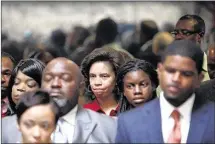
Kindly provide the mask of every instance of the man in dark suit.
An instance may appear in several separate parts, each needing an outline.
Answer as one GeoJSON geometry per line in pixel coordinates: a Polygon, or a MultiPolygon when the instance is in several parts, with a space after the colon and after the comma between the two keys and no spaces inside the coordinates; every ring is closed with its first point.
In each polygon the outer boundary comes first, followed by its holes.
{"type": "Polygon", "coordinates": [[[203,53],[198,45],[188,40],[178,40],[169,45],[162,56],[161,63],[158,64],[158,71],[160,83],[162,91],[160,97],[148,103],[141,107],[132,110],[119,116],[116,140],[117,143],[121,142],[126,143],[215,143],[215,103],[209,102],[203,98],[205,95],[199,95],[195,93],[195,89],[199,86],[203,77],[202,71],[203,57],[203,53]]]}

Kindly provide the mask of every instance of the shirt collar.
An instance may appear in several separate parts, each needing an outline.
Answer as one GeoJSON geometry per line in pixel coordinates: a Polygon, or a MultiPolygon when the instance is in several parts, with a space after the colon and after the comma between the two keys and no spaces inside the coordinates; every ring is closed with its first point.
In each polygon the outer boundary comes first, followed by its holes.
{"type": "Polygon", "coordinates": [[[75,125],[75,121],[78,108],[78,106],[77,104],[74,108],[65,115],[61,118],[70,124],[73,125],[75,125]]]}
{"type": "Polygon", "coordinates": [[[184,102],[183,104],[178,107],[177,108],[172,105],[165,99],[164,94],[162,91],[160,95],[160,99],[161,113],[163,118],[168,119],[171,115],[171,114],[175,108],[176,109],[180,112],[181,117],[185,119],[190,120],[191,115],[192,111],[192,109],[194,102],[195,98],[195,94],[193,93],[191,97],[184,102]]]}
{"type": "MultiPolygon", "coordinates": [[[[105,113],[100,106],[97,100],[96,99],[94,100],[93,101],[90,105],[90,109],[97,112],[104,113],[105,115],[105,113]]],[[[117,107],[116,108],[116,109],[111,110],[110,114],[107,114],[111,116],[116,116],[119,109],[119,103],[117,107]]]]}

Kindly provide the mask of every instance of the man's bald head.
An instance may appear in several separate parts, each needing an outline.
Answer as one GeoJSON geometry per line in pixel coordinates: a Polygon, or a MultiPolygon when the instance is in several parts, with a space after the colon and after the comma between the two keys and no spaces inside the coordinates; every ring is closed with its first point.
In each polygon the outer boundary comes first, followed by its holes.
{"type": "Polygon", "coordinates": [[[78,66],[72,61],[66,58],[60,57],[58,57],[49,62],[46,67],[43,73],[42,82],[42,88],[50,93],[50,96],[52,96],[60,106],[62,110],[63,114],[65,114],[71,110],[78,102],[79,90],[80,84],[82,79],[80,70],[78,66]]]}

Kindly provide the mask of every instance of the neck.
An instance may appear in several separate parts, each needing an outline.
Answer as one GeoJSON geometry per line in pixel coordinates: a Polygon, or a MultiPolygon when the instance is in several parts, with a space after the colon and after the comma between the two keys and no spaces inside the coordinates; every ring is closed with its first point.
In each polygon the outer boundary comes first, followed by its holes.
{"type": "Polygon", "coordinates": [[[181,105],[186,101],[192,96],[192,93],[187,96],[185,96],[181,99],[172,99],[168,97],[165,97],[165,98],[169,103],[175,107],[179,107],[181,105]]]}
{"type": "Polygon", "coordinates": [[[97,100],[101,108],[105,111],[109,109],[115,109],[116,108],[118,104],[116,100],[115,99],[114,94],[113,94],[109,96],[104,98],[97,98],[97,100]]]}

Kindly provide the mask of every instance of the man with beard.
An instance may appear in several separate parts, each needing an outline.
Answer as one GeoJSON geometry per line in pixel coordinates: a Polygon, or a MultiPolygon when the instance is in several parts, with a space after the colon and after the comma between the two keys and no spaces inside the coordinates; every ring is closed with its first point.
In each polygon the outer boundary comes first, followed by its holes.
{"type": "Polygon", "coordinates": [[[2,117],[4,117],[11,114],[12,111],[11,111],[8,100],[8,86],[11,74],[13,69],[15,65],[15,61],[13,57],[7,53],[3,52],[2,51],[1,62],[2,66],[1,67],[1,113],[2,117]]]}
{"type": "MultiPolygon", "coordinates": [[[[181,17],[176,24],[174,31],[172,33],[175,38],[175,40],[184,40],[182,39],[190,40],[197,43],[197,44],[201,45],[202,40],[205,34],[205,23],[203,19],[200,16],[196,15],[192,15],[188,14],[181,17]]],[[[206,71],[208,71],[207,60],[207,55],[204,53],[203,69],[206,71]]],[[[209,80],[210,78],[208,72],[204,72],[204,77],[203,81],[209,80]]]]}
{"type": "Polygon", "coordinates": [[[65,58],[60,57],[55,59],[48,63],[44,71],[42,79],[42,89],[47,90],[52,98],[57,102],[60,107],[61,117],[58,122],[55,132],[52,135],[52,142],[63,143],[112,143],[114,142],[116,127],[116,121],[110,117],[88,110],[81,108],[78,104],[79,89],[81,84],[81,73],[79,67],[73,62],[65,58]]]}
{"type": "Polygon", "coordinates": [[[215,143],[215,124],[215,103],[207,101],[204,97],[204,95],[195,94],[195,89],[199,86],[203,77],[202,71],[203,59],[203,53],[198,45],[188,40],[178,40],[170,44],[166,49],[162,56],[161,61],[158,65],[158,72],[160,84],[162,91],[160,97],[148,103],[143,106],[122,114],[118,118],[118,126],[116,140],[117,143],[188,143],[215,143]]]}

